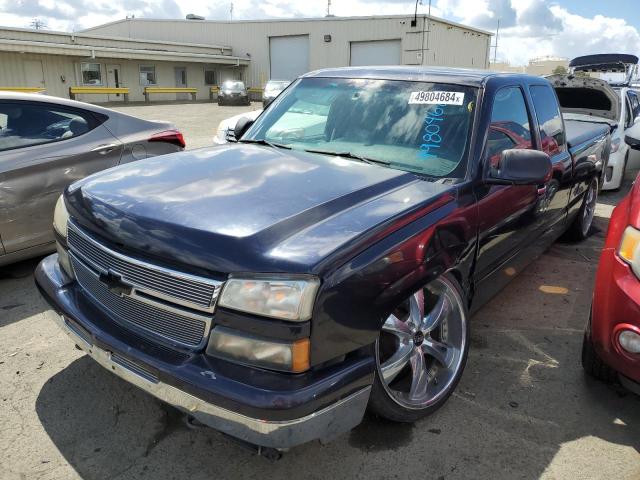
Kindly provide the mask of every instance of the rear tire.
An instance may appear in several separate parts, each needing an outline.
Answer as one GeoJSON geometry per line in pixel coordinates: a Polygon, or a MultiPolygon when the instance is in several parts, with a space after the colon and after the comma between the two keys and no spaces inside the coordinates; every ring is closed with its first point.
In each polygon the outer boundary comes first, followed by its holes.
{"type": "Polygon", "coordinates": [[[566,237],[575,241],[581,241],[587,238],[592,225],[596,207],[599,188],[599,183],[597,178],[593,178],[589,184],[587,190],[584,194],[583,200],[579,211],[576,217],[570,226],[566,233],[566,237]]]}
{"type": "Polygon", "coordinates": [[[463,373],[469,350],[469,316],[466,299],[458,283],[453,276],[445,274],[426,285],[400,304],[386,320],[376,344],[376,369],[374,382],[369,402],[369,408],[373,413],[395,422],[414,422],[438,410],[454,391],[463,373]]]}
{"type": "Polygon", "coordinates": [[[218,99],[217,104],[218,102],[218,106],[223,106],[223,101],[220,99],[218,99]]]}

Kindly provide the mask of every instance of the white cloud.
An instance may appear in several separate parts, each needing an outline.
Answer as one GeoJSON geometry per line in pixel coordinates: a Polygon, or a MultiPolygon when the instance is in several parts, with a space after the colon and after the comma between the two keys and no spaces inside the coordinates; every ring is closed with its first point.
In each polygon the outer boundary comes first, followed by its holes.
{"type": "MultiPolygon", "coordinates": [[[[640,52],[640,33],[622,18],[608,17],[599,14],[593,18],[585,18],[547,0],[433,0],[432,15],[494,31],[500,19],[499,58],[515,64],[526,64],[531,57],[547,55],[571,57],[583,54],[613,52],[636,53],[640,52]]],[[[200,14],[209,19],[229,19],[230,0],[203,3],[197,0],[0,0],[0,25],[27,28],[34,17],[44,21],[48,29],[68,31],[81,29],[124,18],[128,15],[152,18],[182,18],[189,13],[200,14]]],[[[326,0],[309,1],[302,3],[298,0],[234,0],[233,18],[238,19],[279,17],[320,17],[326,14],[326,0]]],[[[401,14],[412,14],[415,3],[410,0],[333,0],[332,13],[338,16],[401,14]]],[[[419,13],[426,13],[428,0],[423,0],[419,13]]],[[[605,3],[602,11],[607,11],[605,3]]]]}
{"type": "Polygon", "coordinates": [[[480,4],[471,0],[441,0],[437,3],[446,17],[456,16],[456,12],[468,12],[457,16],[461,22],[493,30],[497,27],[497,19],[501,18],[499,39],[498,59],[508,61],[515,65],[526,64],[532,57],[551,55],[571,58],[576,56],[593,53],[640,53],[640,34],[636,28],[628,24],[624,19],[599,15],[589,18],[574,14],[560,6],[551,4],[546,0],[512,0],[506,3],[489,0],[481,0],[480,4]],[[513,23],[512,9],[517,15],[513,23]],[[505,17],[510,20],[506,23],[501,20],[505,17]]]}

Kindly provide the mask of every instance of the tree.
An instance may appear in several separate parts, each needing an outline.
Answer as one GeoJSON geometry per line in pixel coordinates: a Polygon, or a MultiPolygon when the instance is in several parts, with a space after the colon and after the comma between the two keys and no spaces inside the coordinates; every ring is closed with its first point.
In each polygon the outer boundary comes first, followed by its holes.
{"type": "Polygon", "coordinates": [[[555,67],[552,72],[554,74],[565,74],[568,72],[567,68],[561,65],[555,67]]]}

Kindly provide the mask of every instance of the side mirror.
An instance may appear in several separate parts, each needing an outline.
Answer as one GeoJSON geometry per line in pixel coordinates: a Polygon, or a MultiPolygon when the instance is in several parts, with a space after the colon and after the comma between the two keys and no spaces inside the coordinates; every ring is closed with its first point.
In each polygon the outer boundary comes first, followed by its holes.
{"type": "Polygon", "coordinates": [[[636,122],[632,127],[627,130],[625,137],[625,143],[627,143],[631,149],[636,150],[640,150],[640,123],[636,122]]]}
{"type": "Polygon", "coordinates": [[[234,136],[236,140],[240,140],[240,139],[244,134],[251,126],[255,121],[251,119],[246,117],[241,117],[236,123],[234,130],[234,136]]]}
{"type": "Polygon", "coordinates": [[[486,181],[490,184],[538,185],[544,183],[551,177],[552,165],[549,155],[541,151],[528,149],[510,149],[502,152],[502,157],[497,167],[491,168],[486,181]]]}

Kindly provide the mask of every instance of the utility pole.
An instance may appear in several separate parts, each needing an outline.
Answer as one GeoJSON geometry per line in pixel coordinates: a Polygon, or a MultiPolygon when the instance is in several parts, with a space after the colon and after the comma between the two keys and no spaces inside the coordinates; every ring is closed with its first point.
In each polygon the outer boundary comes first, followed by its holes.
{"type": "Polygon", "coordinates": [[[331,16],[330,10],[331,6],[331,0],[327,0],[327,11],[326,16],[329,17],[331,16]]]}
{"type": "Polygon", "coordinates": [[[498,43],[499,35],[500,19],[498,19],[497,22],[496,34],[495,43],[493,46],[494,50],[494,55],[493,64],[497,63],[497,59],[498,43]]]}
{"type": "Polygon", "coordinates": [[[231,2],[230,5],[230,10],[229,8],[230,14],[230,21],[233,21],[233,8],[234,10],[233,2],[231,2]]]}
{"type": "Polygon", "coordinates": [[[47,25],[45,21],[38,18],[34,18],[30,23],[30,26],[35,29],[38,30],[47,28],[47,25]]]}

